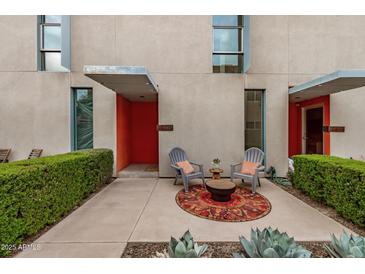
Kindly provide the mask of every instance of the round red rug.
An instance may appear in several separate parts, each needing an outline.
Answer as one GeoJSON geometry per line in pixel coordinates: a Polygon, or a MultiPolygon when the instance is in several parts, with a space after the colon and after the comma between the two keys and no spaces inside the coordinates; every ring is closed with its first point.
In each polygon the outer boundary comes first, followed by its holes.
{"type": "Polygon", "coordinates": [[[225,202],[218,202],[211,199],[211,194],[201,185],[195,185],[190,187],[189,188],[189,192],[185,193],[183,189],[178,192],[176,196],[176,202],[182,209],[190,213],[199,217],[217,221],[228,222],[240,222],[249,221],[261,218],[268,214],[271,210],[271,205],[267,198],[258,193],[256,195],[252,195],[251,190],[237,186],[236,190],[231,197],[231,201],[225,202]]]}

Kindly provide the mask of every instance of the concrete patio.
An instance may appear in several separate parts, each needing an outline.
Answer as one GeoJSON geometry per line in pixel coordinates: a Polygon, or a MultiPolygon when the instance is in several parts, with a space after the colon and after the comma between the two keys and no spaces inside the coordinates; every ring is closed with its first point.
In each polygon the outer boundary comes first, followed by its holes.
{"type": "Polygon", "coordinates": [[[299,241],[315,240],[316,241],[329,240],[330,233],[340,234],[346,228],[333,220],[284,191],[267,180],[262,180],[262,187],[257,190],[271,201],[272,211],[266,216],[255,221],[234,223],[212,221],[191,215],[179,208],[175,201],[175,194],[183,187],[179,185],[173,185],[173,179],[146,179],[118,179],[108,186],[50,230],[35,241],[40,246],[38,250],[27,249],[16,257],[120,257],[125,247],[128,242],[152,242],[169,241],[171,235],[178,237],[189,228],[197,241],[237,241],[239,235],[249,236],[251,227],[263,228],[269,226],[285,231],[299,241]]]}

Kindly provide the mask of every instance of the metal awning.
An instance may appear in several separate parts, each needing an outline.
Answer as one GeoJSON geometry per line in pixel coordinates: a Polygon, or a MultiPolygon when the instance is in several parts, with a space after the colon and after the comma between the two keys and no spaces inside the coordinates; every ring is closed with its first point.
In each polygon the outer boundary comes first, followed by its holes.
{"type": "Polygon", "coordinates": [[[343,91],[357,88],[365,86],[365,70],[339,70],[334,72],[293,87],[289,89],[289,97],[291,102],[298,102],[310,99],[317,97],[339,92],[343,91]]]}
{"type": "Polygon", "coordinates": [[[141,66],[104,66],[86,65],[83,70],[85,75],[104,86],[122,95],[130,101],[156,101],[157,97],[158,87],[153,80],[147,69],[141,66]]]}

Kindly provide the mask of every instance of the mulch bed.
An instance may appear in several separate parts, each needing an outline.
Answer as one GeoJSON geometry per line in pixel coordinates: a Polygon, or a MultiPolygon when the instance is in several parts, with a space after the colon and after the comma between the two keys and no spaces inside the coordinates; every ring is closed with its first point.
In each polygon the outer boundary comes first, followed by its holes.
{"type": "MultiPolygon", "coordinates": [[[[156,251],[161,252],[167,249],[169,243],[165,242],[157,242],[153,243],[139,242],[131,242],[127,244],[124,252],[121,257],[124,258],[152,258],[156,256],[156,251]]],[[[240,242],[206,242],[208,245],[208,249],[205,255],[209,258],[233,258],[231,253],[242,253],[243,251],[240,242]]],[[[325,250],[323,248],[324,242],[297,242],[302,245],[307,249],[312,252],[312,257],[317,258],[325,258],[329,257],[325,250]]]]}
{"type": "Polygon", "coordinates": [[[336,211],[336,210],[320,202],[316,201],[312,199],[307,195],[298,189],[295,188],[291,186],[284,186],[279,184],[275,184],[292,195],[301,200],[307,204],[321,212],[323,214],[331,218],[361,236],[365,236],[365,228],[355,224],[351,221],[339,215],[336,211]]]}

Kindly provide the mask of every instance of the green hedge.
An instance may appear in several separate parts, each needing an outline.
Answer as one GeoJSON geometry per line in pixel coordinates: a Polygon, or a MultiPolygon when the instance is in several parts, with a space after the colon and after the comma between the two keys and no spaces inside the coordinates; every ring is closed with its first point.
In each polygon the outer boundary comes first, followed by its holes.
{"type": "Polygon", "coordinates": [[[18,161],[0,165],[0,256],[5,256],[11,254],[8,245],[18,245],[27,237],[35,234],[47,225],[51,225],[58,221],[100,186],[111,178],[113,167],[113,154],[112,150],[104,149],[95,149],[91,150],[83,150],[75,152],[28,160],[18,161]]]}
{"type": "Polygon", "coordinates": [[[331,156],[315,155],[299,155],[294,157],[295,169],[293,180],[293,186],[298,188],[306,193],[312,198],[322,202],[332,207],[341,215],[359,225],[365,226],[365,162],[331,156]]]}

